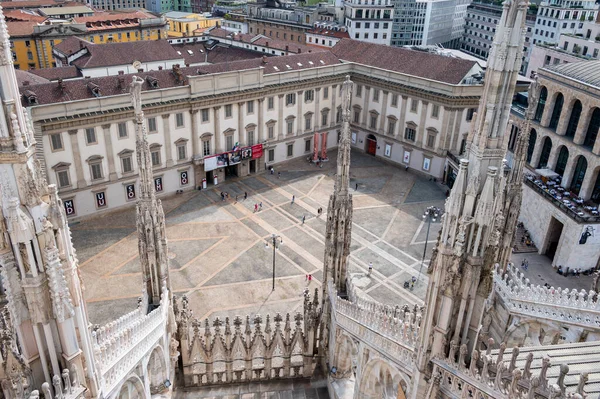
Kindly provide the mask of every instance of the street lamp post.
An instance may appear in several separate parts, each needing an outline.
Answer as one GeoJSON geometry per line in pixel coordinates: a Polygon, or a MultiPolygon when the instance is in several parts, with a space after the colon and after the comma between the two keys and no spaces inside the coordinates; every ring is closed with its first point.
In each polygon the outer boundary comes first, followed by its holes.
{"type": "Polygon", "coordinates": [[[273,233],[271,237],[267,238],[265,244],[265,248],[268,248],[270,244],[271,245],[273,249],[272,260],[273,264],[272,281],[272,291],[276,290],[275,289],[275,268],[276,254],[276,250],[278,250],[280,245],[283,245],[283,242],[282,237],[273,233]]]}
{"type": "Polygon", "coordinates": [[[423,253],[422,260],[419,270],[419,274],[417,278],[417,283],[419,280],[421,275],[424,262],[426,254],[428,239],[429,238],[430,226],[432,222],[436,222],[437,218],[441,215],[441,210],[435,206],[431,206],[426,209],[422,217],[427,224],[427,230],[424,249],[423,253]]]}

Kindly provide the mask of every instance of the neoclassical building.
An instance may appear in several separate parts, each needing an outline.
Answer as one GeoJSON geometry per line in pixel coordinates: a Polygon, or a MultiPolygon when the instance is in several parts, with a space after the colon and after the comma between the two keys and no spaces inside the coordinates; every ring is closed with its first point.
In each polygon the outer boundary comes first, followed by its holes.
{"type": "MultiPolygon", "coordinates": [[[[428,53],[365,43],[344,38],[332,50],[262,58],[195,67],[141,72],[137,75],[144,79],[143,98],[157,191],[159,195],[201,187],[205,178],[208,185],[217,184],[232,176],[245,176],[289,159],[309,156],[313,150],[315,133],[320,133],[318,147],[337,147],[341,121],[340,85],[345,75],[350,74],[356,84],[352,101],[352,146],[371,154],[437,178],[444,177],[447,151],[459,153],[464,146],[473,112],[482,91],[481,82],[471,77],[482,72],[477,63],[428,53]]],[[[22,87],[22,102],[29,109],[39,143],[38,156],[44,163],[49,182],[57,184],[70,218],[127,205],[137,198],[138,166],[134,158],[133,116],[125,87],[132,74],[87,79],[68,80],[22,87]]]]}
{"type": "MultiPolygon", "coordinates": [[[[521,217],[541,253],[546,253],[552,258],[554,266],[589,269],[597,266],[600,255],[600,221],[597,210],[600,199],[600,141],[598,135],[600,124],[600,83],[597,72],[600,68],[600,61],[583,61],[539,69],[538,76],[540,87],[539,99],[530,126],[526,162],[533,179],[525,179],[521,217]],[[548,169],[559,177],[560,188],[545,184],[535,184],[540,169],[548,169]],[[585,242],[580,242],[582,235],[586,235],[585,242]],[[574,201],[573,196],[581,197],[574,201]],[[565,197],[564,192],[570,192],[565,197]]],[[[523,122],[519,108],[515,105],[513,115],[516,121],[509,144],[509,151],[514,149],[518,128],[523,122]]]]}

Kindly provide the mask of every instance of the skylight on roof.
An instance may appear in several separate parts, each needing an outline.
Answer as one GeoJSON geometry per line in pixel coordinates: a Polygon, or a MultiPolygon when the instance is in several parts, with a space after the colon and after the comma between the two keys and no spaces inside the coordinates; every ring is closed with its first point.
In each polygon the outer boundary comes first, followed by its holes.
{"type": "Polygon", "coordinates": [[[193,51],[188,49],[188,51],[187,49],[188,54],[193,55],[193,51]]]}
{"type": "Polygon", "coordinates": [[[273,66],[273,68],[277,71],[279,71],[279,68],[277,66],[273,66]]]}
{"type": "Polygon", "coordinates": [[[322,60],[320,60],[320,63],[324,65],[325,65],[325,62],[322,60]]]}
{"type": "Polygon", "coordinates": [[[309,61],[307,62],[311,65],[313,65],[315,64],[311,61],[309,61]]]}
{"type": "Polygon", "coordinates": [[[177,51],[178,55],[181,55],[181,52],[179,51],[177,51]]]}
{"type": "Polygon", "coordinates": [[[292,69],[291,66],[286,64],[286,68],[291,69],[292,69]]]}
{"type": "Polygon", "coordinates": [[[301,63],[297,63],[298,66],[302,67],[303,65],[301,63]]]}

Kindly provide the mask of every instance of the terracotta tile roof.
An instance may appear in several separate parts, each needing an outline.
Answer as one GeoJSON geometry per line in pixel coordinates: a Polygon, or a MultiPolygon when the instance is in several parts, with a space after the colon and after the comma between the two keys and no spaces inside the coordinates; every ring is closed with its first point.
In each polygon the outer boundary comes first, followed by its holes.
{"type": "Polygon", "coordinates": [[[80,69],[133,64],[134,61],[147,62],[151,62],[167,60],[181,60],[182,58],[167,40],[144,41],[113,43],[99,44],[95,44],[76,37],[72,37],[57,45],[55,49],[64,54],[69,55],[79,50],[81,45],[87,49],[87,54],[70,63],[80,69]]]}
{"type": "Polygon", "coordinates": [[[0,2],[0,6],[5,10],[14,9],[37,8],[47,6],[67,6],[80,5],[76,2],[60,2],[56,0],[19,0],[17,1],[12,1],[0,2]]]}
{"type": "Polygon", "coordinates": [[[31,71],[15,70],[15,72],[18,84],[19,87],[32,85],[33,84],[39,84],[48,83],[51,81],[49,80],[31,73],[31,71]]]}
{"type": "Polygon", "coordinates": [[[8,32],[11,37],[25,36],[29,36],[33,34],[33,28],[36,22],[26,21],[22,21],[18,22],[6,22],[8,32]]]}
{"type": "Polygon", "coordinates": [[[44,68],[40,69],[30,70],[30,73],[41,77],[46,79],[50,81],[58,80],[59,78],[64,79],[70,79],[74,78],[81,77],[81,75],[76,67],[72,66],[68,66],[66,67],[44,68]]]}
{"type": "Polygon", "coordinates": [[[350,39],[341,39],[331,50],[340,60],[353,62],[410,75],[452,84],[458,84],[464,79],[476,62],[418,51],[363,42],[350,39]]]}
{"type": "MultiPolygon", "coordinates": [[[[219,45],[208,51],[208,62],[212,64],[217,63],[228,62],[256,58],[261,58],[263,54],[258,52],[248,50],[240,48],[219,46],[219,45]]],[[[185,65],[191,65],[203,63],[206,61],[206,50],[202,43],[185,43],[183,44],[172,44],[173,49],[185,59],[185,65]]]]}
{"type": "MultiPolygon", "coordinates": [[[[336,64],[340,62],[331,52],[324,52],[299,54],[267,58],[264,64],[262,58],[229,62],[211,65],[181,68],[181,78],[179,79],[172,69],[146,72],[134,74],[146,80],[141,90],[154,90],[150,86],[149,81],[154,79],[158,80],[158,88],[176,87],[189,84],[187,77],[207,74],[249,69],[264,67],[264,74],[270,74],[336,64]]],[[[57,82],[33,85],[28,86],[28,90],[36,95],[38,104],[48,104],[95,98],[90,89],[89,82],[98,86],[102,97],[128,93],[129,87],[133,74],[84,79],[64,80],[61,87],[57,82]]],[[[22,100],[24,106],[29,106],[26,101],[22,100]]]]}
{"type": "Polygon", "coordinates": [[[41,16],[33,13],[33,11],[28,11],[20,9],[14,9],[10,10],[6,10],[3,12],[7,22],[18,21],[33,21],[41,23],[45,21],[48,17],[41,16]]]}
{"type": "Polygon", "coordinates": [[[89,23],[97,22],[112,21],[134,19],[143,19],[158,18],[151,14],[141,11],[137,11],[129,13],[117,13],[97,12],[94,16],[80,17],[75,17],[74,19],[76,23],[89,23]]]}
{"type": "Polygon", "coordinates": [[[294,53],[299,53],[321,51],[321,50],[291,41],[285,41],[266,37],[262,35],[242,34],[234,34],[230,31],[220,28],[215,28],[206,33],[210,36],[217,38],[229,39],[253,45],[262,46],[285,51],[287,46],[289,52],[294,53]]]}
{"type": "Polygon", "coordinates": [[[308,34],[314,34],[328,37],[343,38],[348,38],[350,37],[348,33],[349,32],[336,31],[332,29],[324,28],[318,28],[316,27],[306,32],[308,34]]]}

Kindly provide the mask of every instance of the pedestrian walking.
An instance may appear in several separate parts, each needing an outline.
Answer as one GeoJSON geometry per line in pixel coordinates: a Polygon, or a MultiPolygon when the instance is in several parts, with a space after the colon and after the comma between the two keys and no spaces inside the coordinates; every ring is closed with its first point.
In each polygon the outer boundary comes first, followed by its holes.
{"type": "Polygon", "coordinates": [[[356,183],[355,186],[355,191],[358,191],[358,183],[356,183]]]}
{"type": "Polygon", "coordinates": [[[280,178],[281,174],[281,172],[278,172],[278,180],[280,178]]]}
{"type": "Polygon", "coordinates": [[[238,201],[238,195],[236,195],[235,199],[235,203],[239,202],[238,201]]]}
{"type": "Polygon", "coordinates": [[[307,216],[303,215],[302,220],[302,225],[304,225],[306,217],[307,216]]]}
{"type": "Polygon", "coordinates": [[[309,285],[312,280],[312,274],[308,274],[308,279],[309,285]]]}
{"type": "Polygon", "coordinates": [[[294,204],[295,199],[295,195],[293,195],[292,198],[291,203],[294,204]]]}
{"type": "Polygon", "coordinates": [[[225,196],[223,192],[220,193],[222,200],[223,202],[225,200],[225,196]]]}
{"type": "Polygon", "coordinates": [[[256,213],[258,210],[258,205],[256,202],[254,205],[254,212],[256,213]]]}
{"type": "Polygon", "coordinates": [[[272,166],[270,169],[270,174],[273,175],[274,173],[274,169],[272,166]]]}
{"type": "Polygon", "coordinates": [[[263,205],[262,202],[260,202],[259,207],[259,211],[262,210],[263,205]]]}
{"type": "Polygon", "coordinates": [[[248,196],[247,192],[244,192],[244,200],[246,200],[248,196]]]}
{"type": "Polygon", "coordinates": [[[373,266],[372,262],[369,262],[368,271],[368,275],[370,276],[372,272],[373,268],[373,266]]]}

